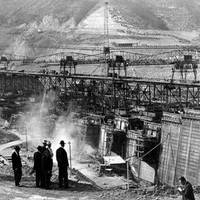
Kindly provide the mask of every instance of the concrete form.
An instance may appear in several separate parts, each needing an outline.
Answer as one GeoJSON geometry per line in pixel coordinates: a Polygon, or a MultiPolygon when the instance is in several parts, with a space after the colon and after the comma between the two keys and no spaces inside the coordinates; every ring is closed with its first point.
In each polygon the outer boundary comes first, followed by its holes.
{"type": "Polygon", "coordinates": [[[159,174],[158,172],[160,182],[165,183],[171,186],[177,184],[179,176],[184,176],[194,184],[199,186],[200,182],[200,150],[199,146],[200,142],[200,136],[199,132],[200,128],[200,116],[196,114],[179,114],[164,113],[162,124],[162,137],[161,135],[162,150],[160,155],[160,159],[159,174]]]}

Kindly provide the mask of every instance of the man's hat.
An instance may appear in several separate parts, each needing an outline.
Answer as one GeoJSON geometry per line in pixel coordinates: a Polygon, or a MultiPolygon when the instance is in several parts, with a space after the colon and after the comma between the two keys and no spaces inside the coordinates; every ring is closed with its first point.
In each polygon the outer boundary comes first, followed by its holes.
{"type": "Polygon", "coordinates": [[[20,147],[18,145],[13,148],[16,150],[20,150],[20,147]]]}
{"type": "Polygon", "coordinates": [[[48,146],[51,146],[51,142],[49,140],[47,143],[48,146]]]}
{"type": "Polygon", "coordinates": [[[37,147],[38,151],[42,151],[42,146],[38,145],[40,146],[37,147]]]}
{"type": "Polygon", "coordinates": [[[46,145],[48,142],[47,140],[44,140],[43,143],[44,144],[46,145]]]}
{"type": "Polygon", "coordinates": [[[61,139],[60,144],[67,144],[62,140],[61,139]]]}

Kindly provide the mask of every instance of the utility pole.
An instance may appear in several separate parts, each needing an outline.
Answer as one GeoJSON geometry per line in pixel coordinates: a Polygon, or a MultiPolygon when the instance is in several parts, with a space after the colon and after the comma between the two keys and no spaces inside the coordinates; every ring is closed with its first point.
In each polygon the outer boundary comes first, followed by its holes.
{"type": "Polygon", "coordinates": [[[72,165],[71,152],[71,142],[68,142],[69,148],[69,159],[70,173],[70,178],[71,176],[72,169],[72,165]]]}

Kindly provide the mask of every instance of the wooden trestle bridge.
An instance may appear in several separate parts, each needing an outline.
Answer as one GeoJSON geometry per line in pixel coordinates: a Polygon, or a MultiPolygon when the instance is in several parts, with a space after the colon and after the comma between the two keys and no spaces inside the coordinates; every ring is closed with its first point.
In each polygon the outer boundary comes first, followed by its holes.
{"type": "Polygon", "coordinates": [[[144,106],[150,109],[154,109],[159,107],[163,110],[173,112],[180,111],[186,108],[191,108],[200,109],[200,83],[188,82],[181,83],[177,81],[148,79],[129,77],[114,77],[82,75],[72,75],[50,74],[18,72],[0,71],[0,94],[2,97],[8,95],[9,93],[16,94],[23,94],[38,95],[43,93],[44,91],[55,90],[59,96],[61,96],[64,101],[76,101],[78,105],[87,110],[91,110],[102,113],[107,113],[120,111],[124,111],[128,114],[130,114],[135,106],[144,106]]]}

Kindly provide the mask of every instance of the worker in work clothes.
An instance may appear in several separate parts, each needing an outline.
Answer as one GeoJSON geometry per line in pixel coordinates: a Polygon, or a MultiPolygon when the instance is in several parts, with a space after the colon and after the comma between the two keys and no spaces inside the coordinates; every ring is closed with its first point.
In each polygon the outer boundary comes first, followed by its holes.
{"type": "Polygon", "coordinates": [[[60,142],[61,147],[58,148],[56,152],[56,158],[58,163],[59,173],[59,186],[60,188],[63,187],[63,183],[64,183],[64,187],[67,188],[69,187],[68,182],[68,168],[69,166],[67,154],[66,150],[64,149],[65,143],[62,139],[60,142]]]}
{"type": "Polygon", "coordinates": [[[45,179],[44,172],[45,174],[44,170],[42,156],[43,158],[43,154],[46,149],[47,144],[47,140],[45,140],[44,139],[43,144],[41,151],[41,188],[45,188],[45,179]]]}
{"type": "Polygon", "coordinates": [[[195,200],[195,199],[192,186],[191,183],[190,183],[187,181],[186,181],[185,177],[181,177],[180,176],[179,181],[181,185],[182,186],[178,188],[178,190],[182,196],[182,200],[195,200]]]}
{"type": "Polygon", "coordinates": [[[48,181],[50,185],[50,181],[52,176],[53,160],[53,151],[51,147],[51,143],[50,140],[47,144],[47,149],[49,152],[50,157],[49,158],[49,166],[48,181]]]}
{"type": "Polygon", "coordinates": [[[41,166],[42,150],[42,146],[38,146],[37,149],[38,151],[34,153],[34,163],[33,172],[35,172],[36,176],[36,187],[41,187],[41,177],[42,171],[41,166]]]}
{"type": "Polygon", "coordinates": [[[43,150],[41,158],[41,162],[42,174],[42,188],[49,189],[50,185],[50,181],[52,166],[52,160],[50,152],[48,148],[48,147],[47,143],[46,146],[43,150]]]}
{"type": "Polygon", "coordinates": [[[19,146],[15,146],[14,149],[14,153],[13,151],[11,158],[12,156],[12,166],[14,173],[15,184],[16,186],[20,186],[20,183],[22,175],[22,167],[21,158],[19,152],[20,152],[20,148],[19,146]]]}

